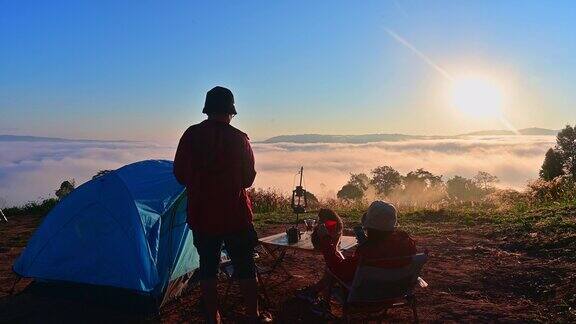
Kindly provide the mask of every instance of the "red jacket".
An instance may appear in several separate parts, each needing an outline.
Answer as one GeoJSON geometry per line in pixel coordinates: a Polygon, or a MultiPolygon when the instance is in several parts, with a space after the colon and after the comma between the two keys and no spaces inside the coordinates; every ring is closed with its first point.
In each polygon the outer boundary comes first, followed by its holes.
{"type": "Polygon", "coordinates": [[[324,236],[321,240],[321,249],[327,266],[331,272],[344,282],[351,282],[354,276],[357,267],[360,261],[370,263],[375,266],[385,268],[393,268],[405,266],[410,263],[410,259],[402,260],[388,260],[380,261],[375,263],[369,261],[376,259],[397,258],[414,255],[417,252],[414,240],[405,232],[400,230],[396,230],[389,235],[385,240],[373,242],[369,240],[358,246],[352,257],[347,258],[343,258],[341,253],[336,248],[334,243],[329,236],[324,236]]]}
{"type": "Polygon", "coordinates": [[[249,228],[252,223],[252,214],[251,203],[245,189],[252,185],[256,175],[253,153],[247,135],[227,123],[214,120],[206,120],[188,128],[180,140],[174,162],[174,173],[178,181],[187,187],[188,209],[188,223],[191,229],[204,234],[213,235],[229,234],[249,228]]]}

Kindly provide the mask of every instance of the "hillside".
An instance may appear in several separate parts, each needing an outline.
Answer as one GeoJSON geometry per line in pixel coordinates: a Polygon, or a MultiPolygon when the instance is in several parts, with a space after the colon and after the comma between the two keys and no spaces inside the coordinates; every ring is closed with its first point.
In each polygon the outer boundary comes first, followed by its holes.
{"type": "Polygon", "coordinates": [[[481,136],[504,135],[519,135],[542,136],[555,136],[560,131],[555,130],[540,128],[533,127],[531,128],[527,128],[518,130],[518,134],[512,131],[508,130],[492,130],[472,132],[461,135],[463,136],[481,136]]]}
{"type": "Polygon", "coordinates": [[[308,144],[315,143],[335,143],[358,144],[377,142],[393,142],[409,140],[444,139],[455,139],[470,136],[504,136],[513,135],[536,136],[534,135],[547,136],[556,135],[559,131],[550,129],[538,128],[527,128],[518,130],[519,135],[509,130],[490,130],[473,132],[452,136],[442,136],[436,135],[432,136],[397,134],[375,134],[353,135],[340,135],[308,134],[283,135],[272,137],[261,142],[263,143],[279,143],[283,142],[290,143],[308,144]]]}
{"type": "Polygon", "coordinates": [[[107,142],[113,143],[124,142],[130,142],[123,140],[104,140],[82,139],[70,139],[54,137],[44,137],[24,135],[4,135],[0,134],[0,142],[42,142],[65,143],[89,143],[100,142],[98,143],[107,142]]]}
{"type": "Polygon", "coordinates": [[[263,141],[263,143],[278,143],[282,142],[299,143],[340,143],[357,144],[373,142],[390,141],[390,142],[414,139],[419,139],[426,138],[423,136],[397,134],[377,134],[355,135],[333,135],[311,134],[300,134],[298,135],[286,135],[276,136],[263,141]]]}
{"type": "MultiPolygon", "coordinates": [[[[403,213],[400,219],[402,228],[412,234],[419,248],[428,250],[431,256],[421,275],[431,285],[425,290],[417,289],[419,315],[423,322],[572,322],[576,320],[576,288],[573,284],[576,279],[576,207],[542,208],[523,212],[511,211],[503,213],[482,210],[477,208],[446,210],[422,210],[403,213]]],[[[73,297],[41,286],[28,286],[29,280],[22,281],[16,287],[16,295],[10,297],[8,293],[16,278],[10,269],[12,263],[25,246],[29,238],[42,219],[37,215],[12,216],[8,223],[0,223],[0,322],[76,322],[89,320],[96,322],[134,322],[147,321],[168,323],[188,321],[202,322],[198,289],[194,288],[180,299],[165,306],[159,314],[146,316],[114,304],[96,303],[86,296],[73,297]]],[[[287,323],[304,322],[324,323],[322,319],[312,314],[307,304],[295,297],[296,291],[319,280],[323,263],[321,256],[313,253],[288,253],[284,265],[293,276],[289,277],[279,271],[263,277],[269,296],[276,296],[265,306],[279,322],[287,323]]],[[[285,231],[286,214],[255,214],[255,223],[260,237],[285,231]]],[[[235,285],[221,307],[224,320],[237,321],[242,311],[239,289],[235,285]]],[[[358,222],[361,212],[357,210],[341,210],[340,215],[345,219],[346,235],[352,235],[350,228],[358,222]]],[[[411,317],[408,309],[396,309],[389,312],[391,322],[405,322],[411,317]]],[[[258,262],[265,267],[270,260],[263,254],[258,262]]],[[[335,314],[341,314],[335,303],[332,308],[335,314]]],[[[226,284],[222,280],[221,293],[225,292],[226,284]]]]}

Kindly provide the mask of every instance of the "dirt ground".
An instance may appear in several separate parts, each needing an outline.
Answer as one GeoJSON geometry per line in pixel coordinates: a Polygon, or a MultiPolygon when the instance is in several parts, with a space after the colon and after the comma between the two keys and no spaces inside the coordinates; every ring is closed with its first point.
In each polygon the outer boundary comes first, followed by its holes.
{"type": "MultiPolygon", "coordinates": [[[[505,248],[511,245],[510,238],[495,234],[489,226],[478,226],[471,229],[446,228],[439,234],[415,236],[418,246],[429,250],[430,258],[421,275],[429,283],[429,287],[417,291],[419,317],[422,322],[576,322],[576,262],[573,254],[541,253],[537,255],[519,250],[512,251],[505,248]]],[[[162,308],[159,314],[145,316],[128,312],[113,306],[86,302],[80,299],[41,293],[27,287],[29,280],[24,280],[17,284],[13,295],[8,294],[16,279],[11,270],[12,263],[21,251],[32,231],[40,223],[37,217],[21,216],[0,225],[0,322],[176,322],[202,322],[198,288],[193,289],[184,296],[162,308]]],[[[313,254],[289,253],[286,257],[284,265],[294,276],[290,278],[279,272],[263,277],[271,302],[264,307],[271,312],[278,323],[317,322],[325,321],[311,314],[308,304],[294,297],[297,290],[313,283],[320,278],[323,262],[321,257],[313,254]]],[[[222,313],[226,322],[242,322],[242,308],[238,288],[234,286],[229,296],[222,306],[222,313]]],[[[394,309],[389,312],[389,320],[393,322],[409,322],[412,316],[408,309],[394,309]]],[[[280,231],[281,227],[269,227],[260,231],[262,236],[280,231]]],[[[332,304],[335,313],[339,314],[338,305],[332,304]]],[[[225,284],[221,283],[221,291],[225,291],[225,284]]]]}

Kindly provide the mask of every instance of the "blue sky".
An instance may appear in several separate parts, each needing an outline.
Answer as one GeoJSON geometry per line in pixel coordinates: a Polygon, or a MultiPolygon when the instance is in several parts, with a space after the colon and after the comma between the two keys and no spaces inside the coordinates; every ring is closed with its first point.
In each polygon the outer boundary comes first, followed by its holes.
{"type": "Polygon", "coordinates": [[[227,86],[234,91],[239,114],[233,123],[257,139],[282,134],[309,133],[353,134],[374,133],[451,134],[490,128],[504,128],[497,118],[468,116],[450,106],[445,97],[446,79],[411,50],[390,36],[388,29],[399,35],[452,75],[471,72],[490,76],[505,84],[507,103],[503,110],[507,120],[518,128],[534,126],[557,128],[576,120],[576,32],[576,1],[326,1],[322,2],[230,1],[55,1],[0,1],[0,133],[81,138],[175,141],[187,126],[202,119],[201,109],[205,92],[215,85],[227,86]]]}

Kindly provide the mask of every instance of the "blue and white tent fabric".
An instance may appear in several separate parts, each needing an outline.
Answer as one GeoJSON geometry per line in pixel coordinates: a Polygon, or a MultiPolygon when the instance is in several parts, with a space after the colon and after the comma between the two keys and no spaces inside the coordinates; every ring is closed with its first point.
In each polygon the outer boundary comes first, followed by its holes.
{"type": "Polygon", "coordinates": [[[122,288],[152,297],[159,305],[176,296],[187,286],[194,270],[199,267],[199,257],[193,243],[193,236],[186,223],[186,201],[185,188],[177,182],[173,174],[173,162],[164,160],[147,160],[128,165],[85,183],[60,202],[45,218],[14,265],[13,270],[20,275],[46,281],[66,282],[122,288]]]}

